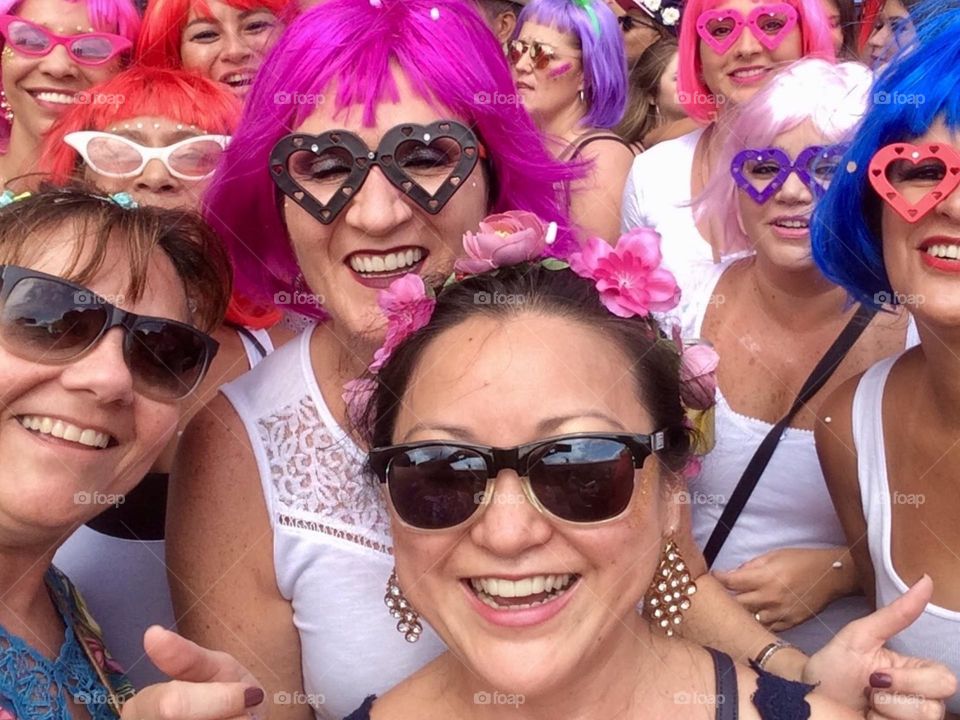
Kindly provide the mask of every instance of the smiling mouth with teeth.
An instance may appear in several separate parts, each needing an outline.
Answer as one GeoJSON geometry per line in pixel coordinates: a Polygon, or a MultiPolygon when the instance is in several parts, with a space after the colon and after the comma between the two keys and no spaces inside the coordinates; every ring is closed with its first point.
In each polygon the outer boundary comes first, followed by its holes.
{"type": "Polygon", "coordinates": [[[470,578],[468,584],[480,601],[497,610],[520,610],[527,609],[553,601],[564,594],[580,576],[575,574],[561,574],[557,575],[541,575],[528,577],[521,580],[514,581],[496,578],[470,578]]]}
{"type": "Polygon", "coordinates": [[[422,261],[425,256],[424,251],[420,248],[409,248],[385,254],[354,253],[349,259],[349,266],[357,273],[366,277],[381,277],[387,275],[401,275],[411,271],[414,267],[422,261]]]}
{"type": "Polygon", "coordinates": [[[791,229],[809,229],[809,220],[796,218],[798,219],[777,219],[773,224],[780,227],[791,229]]]}
{"type": "Polygon", "coordinates": [[[22,416],[17,418],[21,425],[26,429],[36,434],[45,435],[75,443],[87,447],[97,449],[104,449],[117,442],[112,436],[92,429],[79,427],[61,420],[44,416],[22,416]]]}

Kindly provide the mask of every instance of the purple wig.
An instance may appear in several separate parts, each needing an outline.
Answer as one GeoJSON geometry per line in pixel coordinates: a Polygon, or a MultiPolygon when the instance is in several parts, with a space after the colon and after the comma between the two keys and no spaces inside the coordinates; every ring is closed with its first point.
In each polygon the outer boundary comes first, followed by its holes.
{"type": "Polygon", "coordinates": [[[625,111],[627,99],[627,68],[622,33],[614,13],[601,0],[582,0],[582,5],[572,0],[532,0],[520,14],[514,34],[517,38],[524,24],[529,21],[552,27],[560,32],[572,34],[581,51],[584,77],[584,93],[589,109],[583,125],[599,128],[614,128],[620,121],[625,111]],[[599,29],[593,24],[595,19],[599,29]]]}
{"type": "MultiPolygon", "coordinates": [[[[140,17],[132,0],[86,0],[85,2],[92,25],[96,31],[121,35],[135,45],[137,41],[140,28],[140,17]]],[[[0,0],[0,15],[17,14],[17,10],[23,0],[0,0]]],[[[10,133],[10,123],[0,115],[0,138],[3,138],[3,145],[7,143],[10,133]]],[[[83,0],[63,0],[72,4],[85,1],[83,0]]],[[[0,50],[5,42],[0,37],[0,50]]]]}
{"type": "Polygon", "coordinates": [[[276,97],[322,97],[336,83],[336,93],[324,101],[333,102],[338,113],[353,105],[363,106],[363,126],[372,126],[378,104],[398,102],[398,91],[391,72],[398,67],[416,93],[441,112],[472,127],[486,150],[493,191],[487,211],[526,210],[561,226],[560,245],[572,244],[567,209],[557,184],[575,180],[581,172],[555,160],[548,152],[539,133],[521,104],[490,102],[491,98],[515,96],[515,88],[500,46],[476,10],[459,0],[381,0],[377,3],[354,0],[331,0],[297,17],[267,56],[246,101],[243,116],[206,196],[206,216],[231,250],[236,268],[235,282],[240,292],[253,298],[271,298],[279,292],[294,293],[292,285],[299,271],[284,224],[280,201],[268,169],[269,154],[277,140],[298,128],[313,111],[313,106],[277,102],[276,97]]]}

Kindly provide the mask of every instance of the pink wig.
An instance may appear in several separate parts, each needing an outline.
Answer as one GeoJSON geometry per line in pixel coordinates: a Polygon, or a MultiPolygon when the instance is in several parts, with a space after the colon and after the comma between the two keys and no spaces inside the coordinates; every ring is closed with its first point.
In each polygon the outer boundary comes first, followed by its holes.
{"type": "MultiPolygon", "coordinates": [[[[124,37],[135,45],[137,41],[140,28],[140,18],[135,6],[131,0],[61,0],[69,3],[85,2],[92,25],[98,31],[116,34],[124,37]]],[[[22,0],[0,0],[0,15],[15,14],[22,0]]],[[[0,137],[8,140],[10,133],[10,124],[0,114],[0,137]]],[[[0,50],[5,42],[0,36],[0,50]]]]}
{"type": "Polygon", "coordinates": [[[865,113],[873,74],[866,66],[855,62],[836,64],[817,58],[803,58],[776,75],[750,99],[735,108],[725,123],[729,122],[729,130],[714,173],[699,197],[694,200],[693,206],[696,217],[715,216],[722,218],[724,236],[718,249],[722,256],[751,248],[752,243],[743,230],[739,221],[738,198],[739,190],[730,172],[730,166],[736,154],[745,149],[760,149],[776,145],[776,138],[806,122],[810,123],[822,137],[821,145],[833,145],[847,140],[865,113]]]}
{"type": "Polygon", "coordinates": [[[254,299],[270,299],[280,292],[294,294],[293,283],[299,271],[284,224],[282,206],[268,169],[269,154],[277,140],[301,126],[316,104],[283,102],[293,98],[317,98],[318,102],[333,103],[337,114],[354,105],[361,106],[363,126],[372,126],[379,103],[397,103],[398,91],[391,72],[399,67],[416,93],[441,113],[472,126],[487,151],[487,170],[492,181],[488,212],[516,209],[533,212],[547,220],[556,220],[562,229],[557,243],[569,245],[568,212],[557,186],[574,179],[580,171],[560,163],[551,156],[523,106],[512,100],[516,93],[502,50],[476,10],[459,0],[331,0],[304,13],[293,22],[266,58],[245,103],[243,116],[206,197],[207,218],[231,249],[236,269],[235,283],[241,292],[254,299]]]}
{"type": "MultiPolygon", "coordinates": [[[[697,20],[703,12],[723,5],[727,0],[687,0],[684,10],[684,21],[681,25],[679,44],[679,60],[677,86],[678,94],[688,115],[699,122],[708,123],[714,120],[719,109],[712,90],[706,86],[702,77],[702,63],[700,55],[700,39],[696,27],[697,20]]],[[[820,0],[782,0],[797,10],[802,42],[802,55],[819,57],[834,61],[835,56],[829,23],[820,0]]],[[[753,0],[759,5],[763,0],[753,0]]]]}

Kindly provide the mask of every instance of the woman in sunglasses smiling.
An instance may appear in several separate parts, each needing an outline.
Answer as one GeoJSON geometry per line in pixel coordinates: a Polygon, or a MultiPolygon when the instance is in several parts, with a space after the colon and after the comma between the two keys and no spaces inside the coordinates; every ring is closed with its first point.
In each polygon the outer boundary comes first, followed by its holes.
{"type": "Polygon", "coordinates": [[[198,218],[156,209],[127,209],[112,198],[75,189],[54,189],[7,204],[0,212],[0,529],[4,602],[0,611],[0,646],[4,670],[0,675],[0,717],[70,720],[80,711],[94,720],[122,719],[153,720],[169,716],[170,707],[194,707],[198,720],[223,720],[241,715],[264,698],[251,675],[226,656],[205,651],[167,631],[153,628],[144,639],[149,655],[168,675],[189,682],[148,687],[137,697],[104,647],[97,627],[70,581],[50,563],[58,547],[75,528],[126,497],[143,476],[177,428],[182,402],[201,382],[218,348],[207,333],[221,321],[229,291],[229,263],[219,241],[198,218]]]}
{"type": "MultiPolygon", "coordinates": [[[[56,120],[76,102],[81,93],[115,75],[129,58],[141,24],[135,8],[129,0],[108,0],[89,5],[85,0],[4,0],[0,5],[0,33],[2,37],[0,61],[0,137],[5,140],[0,162],[0,185],[36,169],[42,137],[56,120]]],[[[100,98],[104,102],[123,102],[118,98],[100,98]]],[[[89,102],[98,101],[90,95],[80,99],[89,102]]]]}
{"type": "MultiPolygon", "coordinates": [[[[46,137],[41,167],[54,182],[66,183],[75,178],[94,183],[104,192],[126,192],[143,205],[200,210],[202,193],[209,182],[240,115],[241,103],[220,85],[192,73],[154,68],[131,67],[95,90],[99,94],[125,98],[118,105],[78,105],[70,109],[46,137]]],[[[157,623],[172,626],[174,622],[164,563],[164,525],[168,476],[176,444],[175,438],[125,504],[109,510],[81,529],[62,548],[56,559],[84,592],[91,607],[101,616],[104,633],[121,662],[131,668],[131,679],[140,684],[158,679],[158,671],[142,658],[142,647],[137,633],[130,631],[157,623]],[[121,578],[113,584],[104,581],[103,555],[109,555],[121,578]]],[[[208,377],[184,415],[183,424],[217,387],[251,368],[291,334],[275,327],[282,315],[272,306],[256,307],[234,293],[228,308],[225,325],[213,333],[222,347],[208,377]]]]}
{"type": "MultiPolygon", "coordinates": [[[[960,566],[955,549],[960,545],[960,531],[956,521],[960,508],[956,485],[959,390],[957,376],[960,274],[960,79],[955,70],[960,62],[960,10],[929,3],[918,25],[916,45],[884,71],[873,90],[873,103],[853,139],[841,171],[814,216],[812,232],[814,257],[824,272],[859,301],[884,310],[904,308],[916,319],[920,345],[880,362],[839,388],[824,404],[815,440],[826,480],[868,597],[879,607],[902,594],[907,584],[925,572],[935,580],[935,594],[918,621],[889,644],[898,651],[923,651],[960,675],[960,566]],[[922,104],[879,101],[893,95],[925,98],[922,104]],[[839,233],[833,218],[847,219],[839,233]]],[[[947,702],[951,717],[960,717],[960,693],[947,702]]]]}
{"type": "Polygon", "coordinates": [[[600,236],[612,241],[618,234],[622,189],[635,152],[624,140],[611,132],[623,116],[626,104],[627,82],[622,38],[612,12],[600,0],[533,0],[521,13],[515,35],[508,48],[519,98],[544,135],[553,154],[563,160],[585,161],[587,174],[569,188],[571,216],[586,236],[600,236]]]}
{"type": "Polygon", "coordinates": [[[397,567],[384,602],[407,640],[416,640],[427,620],[450,650],[379,700],[371,697],[347,719],[541,717],[614,718],[854,718],[863,716],[809,692],[810,687],[735,666],[728,656],[671,636],[699,597],[674,543],[681,511],[677,500],[691,449],[682,400],[694,386],[681,380],[682,362],[676,343],[662,336],[648,311],[668,309],[677,299],[675,281],[659,267],[658,236],[648,230],[623,236],[612,250],[599,238],[568,258],[570,270],[553,258],[539,264],[536,238],[526,237],[528,263],[496,268],[444,286],[433,298],[420,283],[401,281],[389,291],[388,338],[364,417],[371,467],[389,498],[397,567]],[[613,272],[631,281],[612,288],[605,280],[613,272]],[[477,303],[483,295],[503,302],[477,303]]]}

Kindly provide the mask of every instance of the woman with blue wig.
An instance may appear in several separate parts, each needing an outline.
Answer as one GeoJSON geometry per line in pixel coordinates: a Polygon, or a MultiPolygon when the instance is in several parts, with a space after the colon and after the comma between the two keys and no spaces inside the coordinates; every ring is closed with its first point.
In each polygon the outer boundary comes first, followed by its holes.
{"type": "MultiPolygon", "coordinates": [[[[943,10],[942,4],[918,25],[917,43],[889,66],[875,85],[872,105],[824,201],[816,209],[812,236],[815,258],[824,273],[861,302],[883,310],[903,304],[915,316],[921,342],[918,346],[881,362],[839,388],[827,402],[815,434],[820,461],[865,590],[877,606],[887,605],[923,574],[933,577],[935,591],[921,618],[889,642],[891,649],[928,656],[960,673],[960,562],[955,550],[960,544],[960,498],[956,491],[956,463],[960,461],[960,372],[960,165],[960,9],[943,10]]],[[[950,713],[960,713],[960,693],[947,702],[950,713]]]]}
{"type": "Polygon", "coordinates": [[[627,78],[624,44],[615,15],[601,0],[533,0],[521,13],[513,39],[509,44],[509,55],[518,92],[516,100],[523,103],[538,127],[547,136],[549,148],[559,159],[589,162],[589,172],[569,188],[571,217],[587,236],[599,236],[611,241],[618,235],[622,193],[635,151],[612,130],[620,121],[626,108],[627,78]]]}

